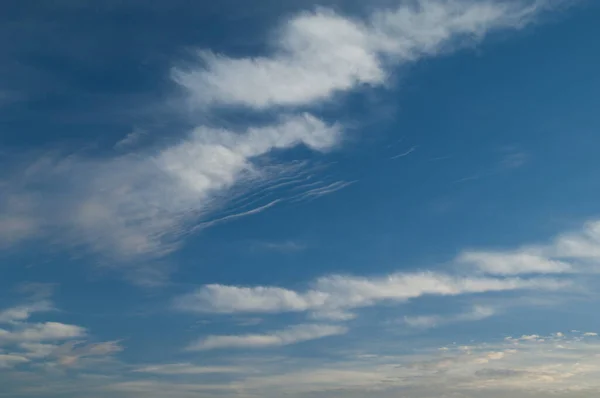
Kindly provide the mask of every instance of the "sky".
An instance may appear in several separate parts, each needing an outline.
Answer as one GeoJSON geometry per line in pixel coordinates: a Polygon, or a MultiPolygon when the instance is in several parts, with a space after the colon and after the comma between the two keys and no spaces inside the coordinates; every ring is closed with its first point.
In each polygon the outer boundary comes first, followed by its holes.
{"type": "Polygon", "coordinates": [[[600,293],[599,127],[600,3],[592,0],[262,0],[258,1],[60,0],[1,3],[0,13],[0,397],[145,398],[337,398],[501,398],[583,398],[600,394],[600,293]]]}

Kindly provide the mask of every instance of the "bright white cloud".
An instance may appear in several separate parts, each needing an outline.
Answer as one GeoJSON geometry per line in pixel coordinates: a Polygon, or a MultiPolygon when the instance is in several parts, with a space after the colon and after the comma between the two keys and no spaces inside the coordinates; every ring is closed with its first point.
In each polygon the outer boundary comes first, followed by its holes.
{"type": "Polygon", "coordinates": [[[271,55],[240,58],[233,58],[207,51],[199,51],[200,66],[173,69],[174,79],[189,92],[194,103],[201,106],[215,103],[225,105],[242,105],[260,109],[275,106],[296,106],[309,104],[329,98],[336,93],[351,90],[361,85],[375,86],[384,84],[392,66],[413,62],[423,57],[432,56],[462,44],[480,40],[487,32],[504,28],[519,28],[531,21],[547,2],[526,0],[509,2],[458,0],[421,0],[414,3],[403,3],[396,8],[378,9],[365,20],[352,19],[324,9],[299,14],[284,22],[280,29],[276,31],[271,55]]]}
{"type": "Polygon", "coordinates": [[[350,309],[370,306],[386,301],[402,302],[425,295],[456,295],[526,289],[559,289],[566,284],[549,279],[506,279],[467,277],[454,277],[437,273],[421,273],[405,274],[399,273],[380,278],[363,278],[343,276],[332,276],[319,279],[314,283],[311,289],[301,292],[275,287],[243,287],[219,285],[207,285],[191,293],[178,298],[175,303],[176,308],[186,311],[212,313],[256,313],[299,312],[310,311],[324,316],[328,313],[338,314],[350,309]]]}
{"type": "Polygon", "coordinates": [[[230,335],[214,336],[209,336],[194,343],[189,346],[188,350],[194,351],[207,350],[222,348],[262,348],[283,346],[331,336],[344,334],[348,331],[345,327],[333,325],[311,324],[297,325],[286,329],[265,334],[230,335]]]}

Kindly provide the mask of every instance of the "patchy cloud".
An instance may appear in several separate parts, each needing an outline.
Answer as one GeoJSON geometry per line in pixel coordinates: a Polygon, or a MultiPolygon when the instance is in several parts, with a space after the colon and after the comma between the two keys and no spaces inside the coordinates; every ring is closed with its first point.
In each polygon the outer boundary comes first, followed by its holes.
{"type": "Polygon", "coordinates": [[[123,349],[117,341],[94,343],[85,342],[88,337],[88,330],[81,326],[50,321],[40,322],[31,322],[29,318],[35,313],[45,313],[55,311],[49,296],[45,293],[43,301],[34,301],[0,311],[0,355],[0,367],[11,367],[26,363],[30,363],[34,365],[47,364],[54,364],[64,366],[74,366],[80,358],[91,357],[107,357],[123,349]]]}

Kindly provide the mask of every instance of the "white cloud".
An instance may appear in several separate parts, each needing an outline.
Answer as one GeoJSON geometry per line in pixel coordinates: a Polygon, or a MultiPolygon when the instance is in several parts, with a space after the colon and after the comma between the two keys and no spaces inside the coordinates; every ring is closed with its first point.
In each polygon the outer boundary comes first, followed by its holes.
{"type": "Polygon", "coordinates": [[[114,146],[115,149],[120,150],[127,150],[138,145],[144,138],[147,134],[147,132],[137,128],[135,128],[123,138],[117,142],[114,146]]]}
{"type": "MultiPolygon", "coordinates": [[[[152,148],[107,157],[47,155],[26,163],[10,176],[0,177],[3,195],[0,201],[0,245],[12,245],[31,237],[40,237],[72,247],[83,248],[107,256],[111,264],[131,264],[130,270],[139,283],[156,283],[164,276],[160,267],[149,269],[150,260],[169,254],[194,227],[207,227],[215,224],[208,219],[226,205],[232,189],[243,192],[275,177],[256,160],[274,151],[304,145],[316,151],[326,151],[336,146],[341,140],[341,126],[330,125],[309,114],[282,117],[279,123],[236,131],[200,126],[188,137],[168,147],[152,148]]],[[[397,7],[376,10],[363,20],[352,19],[324,9],[299,14],[284,22],[276,32],[271,55],[235,59],[208,51],[201,52],[202,65],[173,70],[174,79],[190,92],[196,103],[240,104],[262,109],[270,106],[311,104],[331,97],[334,93],[350,90],[362,85],[380,85],[386,83],[390,67],[440,53],[481,38],[489,31],[501,28],[518,28],[528,22],[551,2],[527,0],[508,2],[457,0],[422,0],[412,4],[403,3],[397,7]]],[[[341,181],[296,195],[299,200],[329,194],[351,183],[341,181]]],[[[219,223],[266,209],[263,203],[230,216],[220,217],[219,223]]],[[[135,140],[139,134],[134,133],[116,146],[123,146],[135,140]]]]}
{"type": "Polygon", "coordinates": [[[12,331],[7,331],[3,329],[0,329],[0,344],[7,342],[49,341],[53,341],[69,339],[83,336],[87,333],[84,328],[75,325],[71,325],[57,322],[43,322],[45,323],[28,324],[23,327],[19,327],[12,331]]]}
{"type": "Polygon", "coordinates": [[[457,259],[458,262],[462,262],[473,265],[479,270],[485,273],[495,275],[514,275],[532,273],[552,274],[553,273],[566,273],[572,271],[571,265],[563,261],[553,260],[537,254],[523,251],[515,252],[494,252],[468,251],[461,254],[457,259]]]}
{"type": "MultiPolygon", "coordinates": [[[[271,286],[244,287],[213,284],[206,285],[175,300],[175,307],[180,310],[203,313],[260,313],[309,312],[313,318],[347,320],[353,317],[349,310],[375,305],[386,301],[401,302],[427,295],[457,295],[527,289],[537,290],[556,289],[571,285],[572,278],[549,279],[538,276],[545,274],[567,274],[597,272],[596,260],[600,257],[600,222],[592,221],[585,224],[583,231],[561,234],[545,245],[530,245],[515,249],[488,251],[467,250],[463,252],[454,259],[452,265],[462,271],[461,275],[453,276],[437,272],[407,273],[397,273],[382,277],[363,278],[337,275],[317,279],[304,291],[271,286]],[[526,278],[516,277],[521,274],[534,275],[526,278]]],[[[420,322],[424,324],[434,324],[442,320],[435,318],[421,318],[420,322]]]]}
{"type": "Polygon", "coordinates": [[[330,125],[308,114],[282,118],[279,123],[237,131],[199,127],[186,138],[154,153],[120,155],[109,159],[84,159],[79,156],[42,158],[24,168],[5,182],[7,196],[0,201],[0,213],[9,212],[13,218],[34,220],[34,232],[67,244],[80,245],[109,256],[114,260],[133,259],[163,255],[173,249],[181,235],[186,233],[196,221],[207,218],[210,213],[226,203],[225,192],[234,187],[239,190],[260,180],[267,180],[276,177],[255,163],[255,159],[274,150],[303,145],[317,151],[328,151],[340,141],[341,128],[336,125],[330,125]]]}
{"type": "Polygon", "coordinates": [[[600,259],[600,220],[593,220],[586,223],[584,227],[581,231],[572,232],[563,234],[557,237],[547,249],[548,255],[555,256],[559,258],[582,260],[595,260],[600,259]]]}
{"type": "Polygon", "coordinates": [[[600,257],[600,221],[595,220],[586,222],[581,230],[564,233],[559,235],[546,244],[529,245],[515,250],[483,251],[472,250],[463,252],[455,259],[456,263],[463,265],[470,265],[480,272],[492,275],[547,274],[595,273],[598,269],[597,262],[600,257]]]}
{"type": "Polygon", "coordinates": [[[454,315],[445,316],[439,315],[426,315],[410,317],[408,316],[404,317],[404,323],[411,327],[415,328],[424,329],[436,327],[449,323],[469,321],[476,321],[485,319],[493,316],[496,312],[494,308],[482,306],[475,306],[470,311],[454,315]]]}
{"type": "Polygon", "coordinates": [[[18,344],[19,348],[24,351],[23,355],[29,358],[37,359],[40,358],[45,358],[51,356],[55,351],[58,346],[56,344],[52,344],[35,342],[23,342],[18,344]]]}
{"type": "MultiPolygon", "coordinates": [[[[0,324],[5,324],[10,330],[0,328],[0,346],[7,344],[63,340],[82,336],[86,334],[86,330],[78,326],[55,322],[30,323],[28,321],[33,313],[53,311],[54,307],[49,299],[44,298],[40,300],[19,305],[0,311],[0,324]]],[[[33,298],[40,297],[48,297],[51,293],[48,285],[34,285],[25,285],[20,288],[24,292],[35,293],[33,298]],[[30,292],[31,288],[36,288],[37,292],[30,292]]]]}
{"type": "Polygon", "coordinates": [[[344,327],[332,325],[307,324],[293,326],[286,329],[265,334],[256,334],[221,336],[209,336],[189,346],[188,349],[193,351],[198,350],[208,350],[220,348],[259,348],[283,346],[330,336],[345,334],[348,330],[344,327]]]}
{"type": "Polygon", "coordinates": [[[187,349],[192,351],[207,350],[222,348],[255,348],[276,347],[288,345],[331,336],[344,334],[348,331],[345,327],[333,325],[311,324],[298,325],[281,330],[266,334],[258,334],[209,336],[190,345],[187,349]]]}
{"type": "Polygon", "coordinates": [[[512,2],[453,0],[421,0],[413,4],[404,3],[396,8],[378,9],[365,20],[352,19],[324,9],[299,14],[284,22],[273,38],[272,54],[267,56],[233,58],[207,51],[199,51],[200,66],[173,69],[173,78],[190,93],[193,103],[201,106],[209,104],[242,105],[260,109],[275,106],[299,106],[327,99],[338,92],[351,90],[361,85],[377,86],[386,82],[390,66],[413,62],[423,57],[432,56],[467,42],[479,41],[486,33],[497,29],[522,27],[544,8],[545,1],[516,1],[512,2]]]}
{"type": "Polygon", "coordinates": [[[164,364],[147,366],[135,369],[134,372],[155,374],[162,375],[196,375],[207,374],[230,373],[237,373],[245,371],[239,367],[223,366],[200,366],[187,363],[174,363],[172,364],[164,364]]]}
{"type": "Polygon", "coordinates": [[[21,286],[20,290],[25,293],[33,293],[33,298],[44,298],[43,300],[30,302],[13,307],[0,312],[0,322],[4,324],[0,330],[0,354],[4,354],[0,361],[0,367],[10,367],[26,363],[30,366],[74,366],[83,358],[107,358],[123,349],[117,341],[111,341],[92,343],[86,343],[82,338],[87,337],[88,333],[87,329],[81,326],[50,321],[44,322],[31,322],[29,318],[34,313],[55,310],[49,299],[51,292],[51,285],[43,284],[27,284],[21,286]]]}
{"type": "Polygon", "coordinates": [[[309,290],[302,292],[276,287],[243,287],[220,285],[207,285],[191,293],[178,298],[175,302],[176,308],[186,311],[212,313],[266,313],[311,311],[322,317],[329,313],[336,314],[343,313],[349,309],[371,306],[386,301],[402,302],[425,295],[455,295],[524,289],[554,289],[565,287],[564,283],[548,279],[540,279],[457,277],[432,272],[428,273],[400,273],[381,278],[364,278],[344,276],[332,276],[318,279],[309,290]]]}
{"type": "Polygon", "coordinates": [[[39,312],[44,312],[52,310],[52,306],[50,302],[46,300],[42,300],[42,301],[30,303],[31,304],[22,305],[0,311],[0,323],[9,323],[28,320],[32,313],[39,312]]]}
{"type": "Polygon", "coordinates": [[[577,391],[589,392],[588,397],[600,392],[600,367],[597,362],[600,346],[596,341],[583,341],[576,336],[563,336],[558,338],[553,336],[539,337],[535,340],[510,341],[477,343],[469,346],[450,345],[436,352],[415,349],[406,354],[406,347],[401,348],[401,355],[390,345],[379,354],[363,356],[356,360],[346,357],[342,360],[326,362],[316,365],[308,360],[301,366],[298,360],[288,363],[278,363],[276,367],[270,367],[265,375],[252,375],[234,384],[245,392],[273,398],[282,394],[321,394],[337,392],[341,396],[362,396],[389,397],[401,395],[421,397],[455,396],[466,397],[509,396],[528,396],[533,393],[547,394],[551,393],[567,397],[577,391]]]}

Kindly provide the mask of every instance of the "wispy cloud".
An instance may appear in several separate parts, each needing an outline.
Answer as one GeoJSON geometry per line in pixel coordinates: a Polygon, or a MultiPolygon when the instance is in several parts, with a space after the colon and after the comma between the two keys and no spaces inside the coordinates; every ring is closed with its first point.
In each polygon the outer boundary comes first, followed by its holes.
{"type": "Polygon", "coordinates": [[[385,397],[407,394],[411,396],[441,396],[445,394],[468,397],[505,396],[510,393],[529,397],[529,393],[551,394],[562,397],[573,397],[572,393],[576,391],[595,393],[600,389],[597,376],[600,370],[595,360],[600,348],[596,338],[583,338],[578,335],[567,335],[562,333],[533,340],[527,340],[478,343],[468,346],[452,345],[446,346],[436,352],[429,351],[398,355],[391,350],[353,360],[336,361],[315,367],[309,364],[289,370],[275,370],[268,376],[251,376],[239,382],[238,386],[264,396],[273,397],[284,392],[291,394],[323,394],[343,391],[344,396],[364,396],[367,392],[371,395],[385,397]]]}
{"type": "Polygon", "coordinates": [[[491,251],[468,250],[461,253],[456,259],[457,263],[471,266],[483,273],[494,275],[545,274],[597,273],[596,261],[600,258],[600,221],[594,220],[588,222],[578,231],[573,231],[560,234],[547,243],[526,245],[521,248],[491,251]]]}
{"type": "Polygon", "coordinates": [[[424,329],[432,328],[444,325],[449,323],[473,321],[483,320],[492,316],[497,312],[493,307],[479,306],[475,306],[470,311],[453,315],[423,315],[410,317],[406,315],[403,319],[403,323],[413,328],[424,329]]]}
{"type": "Polygon", "coordinates": [[[307,190],[297,195],[292,196],[290,199],[291,201],[296,202],[307,200],[315,199],[323,196],[331,194],[347,187],[357,182],[355,181],[338,181],[328,185],[315,188],[307,190]]]}
{"type": "Polygon", "coordinates": [[[407,156],[415,151],[417,148],[418,147],[414,146],[409,149],[405,151],[391,157],[390,159],[396,159],[401,158],[407,156]]]}
{"type": "Polygon", "coordinates": [[[46,312],[52,310],[52,306],[49,300],[41,300],[22,305],[17,306],[0,311],[0,323],[11,323],[23,321],[27,320],[33,313],[40,312],[46,312]]]}
{"type": "Polygon", "coordinates": [[[292,326],[286,329],[264,334],[229,335],[215,336],[209,336],[198,341],[188,346],[188,350],[193,351],[199,351],[223,348],[260,348],[284,346],[331,336],[344,334],[347,332],[347,328],[335,325],[309,324],[292,326]]]}
{"type": "Polygon", "coordinates": [[[504,151],[503,156],[499,163],[499,168],[505,170],[510,170],[514,169],[519,168],[526,164],[529,159],[529,154],[521,150],[514,148],[509,148],[504,151]]]}
{"type": "MultiPolygon", "coordinates": [[[[178,238],[213,211],[223,205],[223,192],[235,186],[238,190],[262,179],[271,178],[253,160],[273,150],[305,145],[317,151],[329,150],[338,143],[341,131],[339,126],[327,124],[311,115],[305,114],[283,119],[280,123],[238,131],[229,131],[221,129],[198,128],[180,142],[152,153],[124,155],[107,159],[90,159],[74,156],[63,159],[52,157],[41,158],[4,182],[5,194],[0,202],[0,210],[6,216],[0,216],[0,237],[9,236],[11,240],[37,235],[60,240],[67,245],[82,245],[98,253],[110,256],[114,260],[136,260],[165,254],[177,246],[178,238]]],[[[261,207],[223,218],[219,222],[259,212],[261,207]]]]}
{"type": "Polygon", "coordinates": [[[547,274],[560,273],[567,273],[573,270],[570,264],[565,262],[546,258],[541,255],[525,251],[509,252],[494,252],[468,251],[463,253],[458,257],[457,261],[473,265],[479,270],[485,273],[496,275],[513,275],[533,273],[543,273],[547,274]]]}
{"type": "Polygon", "coordinates": [[[151,365],[133,369],[134,372],[164,375],[192,375],[207,374],[230,373],[238,373],[243,372],[246,370],[238,367],[216,366],[200,366],[188,363],[174,363],[172,364],[151,365]]]}
{"type": "Polygon", "coordinates": [[[253,247],[272,251],[289,253],[298,252],[303,250],[307,248],[306,244],[302,242],[293,240],[286,240],[282,241],[270,241],[254,242],[253,247]]]}
{"type": "Polygon", "coordinates": [[[139,144],[148,133],[142,129],[136,128],[120,140],[113,147],[118,150],[127,150],[132,148],[139,144]]]}

